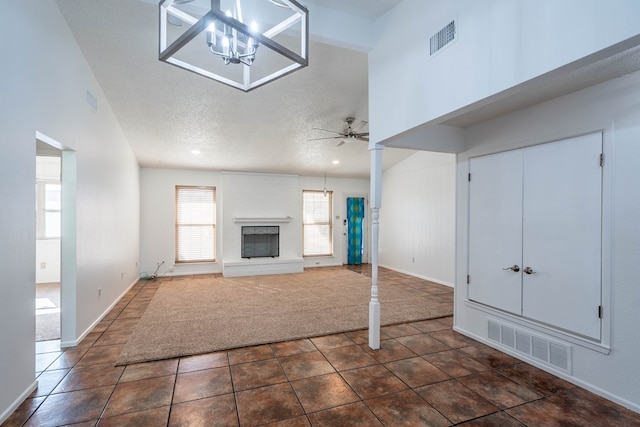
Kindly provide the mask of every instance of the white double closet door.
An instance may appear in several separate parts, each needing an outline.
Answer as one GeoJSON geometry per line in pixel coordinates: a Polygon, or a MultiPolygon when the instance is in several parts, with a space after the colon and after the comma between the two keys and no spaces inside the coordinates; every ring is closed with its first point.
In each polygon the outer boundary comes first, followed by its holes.
{"type": "Polygon", "coordinates": [[[601,338],[601,319],[599,315],[601,302],[602,170],[600,159],[602,148],[602,133],[597,133],[564,140],[470,159],[469,242],[469,277],[468,296],[471,300],[549,325],[597,340],[601,338]]]}

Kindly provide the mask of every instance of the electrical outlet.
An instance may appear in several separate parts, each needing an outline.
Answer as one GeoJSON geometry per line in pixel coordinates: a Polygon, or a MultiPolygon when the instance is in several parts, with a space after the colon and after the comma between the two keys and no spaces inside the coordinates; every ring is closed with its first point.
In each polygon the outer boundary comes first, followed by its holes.
{"type": "Polygon", "coordinates": [[[46,262],[41,262],[40,264],[40,268],[42,269],[46,269],[46,262]]]}
{"type": "Polygon", "coordinates": [[[101,297],[102,291],[102,289],[100,288],[98,288],[98,297],[101,297]]]}

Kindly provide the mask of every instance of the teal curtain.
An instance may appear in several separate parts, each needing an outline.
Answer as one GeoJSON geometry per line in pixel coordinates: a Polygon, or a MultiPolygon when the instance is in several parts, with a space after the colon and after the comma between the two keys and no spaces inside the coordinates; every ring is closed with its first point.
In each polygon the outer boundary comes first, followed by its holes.
{"type": "Polygon", "coordinates": [[[347,198],[347,253],[347,263],[350,265],[358,265],[362,264],[363,232],[364,206],[364,198],[347,198]]]}

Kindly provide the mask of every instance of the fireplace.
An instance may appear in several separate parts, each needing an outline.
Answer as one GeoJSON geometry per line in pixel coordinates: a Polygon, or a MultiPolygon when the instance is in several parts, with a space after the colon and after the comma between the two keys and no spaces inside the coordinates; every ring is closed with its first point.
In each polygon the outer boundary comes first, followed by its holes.
{"type": "Polygon", "coordinates": [[[248,258],[269,257],[274,258],[279,256],[279,226],[242,226],[241,237],[241,258],[248,258]]]}

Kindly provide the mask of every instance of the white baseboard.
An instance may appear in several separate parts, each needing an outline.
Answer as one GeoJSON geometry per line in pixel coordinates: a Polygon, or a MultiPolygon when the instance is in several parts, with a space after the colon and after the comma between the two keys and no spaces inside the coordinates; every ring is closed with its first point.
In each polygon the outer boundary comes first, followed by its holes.
{"type": "Polygon", "coordinates": [[[4,423],[13,413],[30,395],[38,386],[38,382],[36,379],[26,390],[22,392],[18,398],[4,411],[0,415],[0,424],[4,423]]]}
{"type": "Polygon", "coordinates": [[[138,276],[136,279],[123,291],[119,297],[115,299],[113,303],[78,337],[72,341],[61,341],[60,346],[62,348],[76,347],[93,329],[113,308],[138,282],[140,280],[138,276]]]}
{"type": "Polygon", "coordinates": [[[412,276],[418,278],[426,280],[453,288],[455,284],[447,282],[434,278],[417,274],[413,272],[407,271],[393,267],[387,266],[388,265],[379,264],[379,266],[394,271],[412,276]]]}

